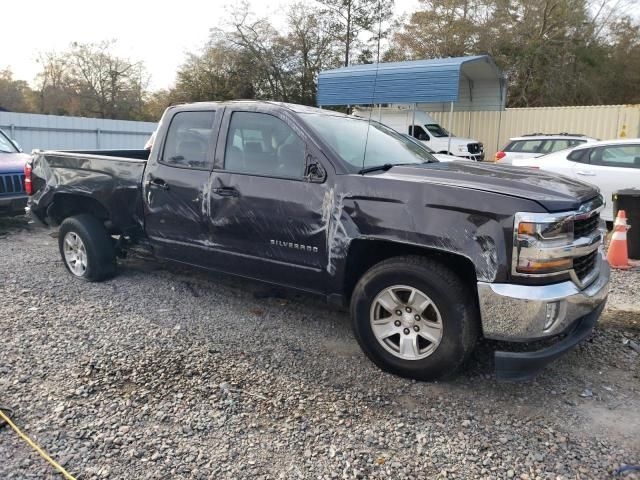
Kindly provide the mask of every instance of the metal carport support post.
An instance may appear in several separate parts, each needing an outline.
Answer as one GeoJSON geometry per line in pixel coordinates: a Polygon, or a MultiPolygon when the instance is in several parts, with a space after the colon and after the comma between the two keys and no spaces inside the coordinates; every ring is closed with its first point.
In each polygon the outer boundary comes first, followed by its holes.
{"type": "Polygon", "coordinates": [[[410,133],[412,136],[412,137],[417,138],[415,132],[415,119],[416,107],[417,107],[416,103],[413,104],[412,113],[412,120],[411,124],[410,133]]]}
{"type": "Polygon", "coordinates": [[[448,141],[447,154],[451,155],[451,151],[450,149],[451,143],[451,139],[452,119],[454,104],[453,100],[450,104],[450,113],[448,123],[448,141]]]}

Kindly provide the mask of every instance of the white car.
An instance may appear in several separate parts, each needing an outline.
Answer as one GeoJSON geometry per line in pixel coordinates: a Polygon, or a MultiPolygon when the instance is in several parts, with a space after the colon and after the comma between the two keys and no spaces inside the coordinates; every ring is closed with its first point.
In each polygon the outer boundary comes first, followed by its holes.
{"type": "Polygon", "coordinates": [[[632,188],[640,189],[640,138],[603,141],[583,144],[570,150],[565,150],[540,157],[527,159],[518,159],[513,161],[513,166],[532,167],[561,174],[593,184],[599,188],[606,202],[605,207],[601,214],[602,218],[608,222],[613,222],[612,194],[618,190],[632,188]]]}
{"type": "Polygon", "coordinates": [[[513,160],[525,158],[534,158],[562,150],[568,149],[585,143],[598,141],[596,139],[582,135],[562,133],[558,134],[538,134],[540,133],[511,138],[506,146],[495,154],[495,162],[499,164],[512,164],[513,160]]]}

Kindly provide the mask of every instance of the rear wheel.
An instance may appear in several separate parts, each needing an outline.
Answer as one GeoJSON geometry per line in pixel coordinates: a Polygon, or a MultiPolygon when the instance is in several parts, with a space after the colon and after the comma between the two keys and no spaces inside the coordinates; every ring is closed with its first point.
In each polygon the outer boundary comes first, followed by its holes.
{"type": "Polygon", "coordinates": [[[92,215],[84,214],[65,218],[60,227],[58,237],[60,253],[65,266],[72,275],[87,281],[101,281],[114,275],[116,271],[116,257],[111,238],[102,223],[92,215]]]}
{"type": "Polygon", "coordinates": [[[366,272],[357,284],[352,297],[351,310],[354,333],[364,352],[382,369],[401,376],[423,380],[432,380],[449,376],[456,372],[473,349],[478,333],[478,312],[475,300],[459,277],[444,265],[430,259],[412,256],[391,258],[376,265],[366,272]]]}

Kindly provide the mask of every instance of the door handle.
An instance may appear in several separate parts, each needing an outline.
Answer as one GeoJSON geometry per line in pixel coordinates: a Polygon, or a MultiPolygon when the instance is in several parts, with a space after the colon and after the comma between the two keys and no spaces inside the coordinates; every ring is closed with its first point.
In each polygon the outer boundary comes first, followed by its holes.
{"type": "Polygon", "coordinates": [[[591,171],[580,170],[576,172],[577,174],[587,176],[595,176],[595,173],[592,171],[591,171]]]}
{"type": "Polygon", "coordinates": [[[152,178],[154,179],[148,181],[148,183],[147,183],[149,187],[155,187],[167,190],[169,189],[169,186],[163,179],[159,178],[152,178]]]}
{"type": "Polygon", "coordinates": [[[233,187],[221,187],[219,188],[214,188],[213,187],[212,192],[220,196],[225,197],[239,197],[240,195],[239,191],[233,187]]]}

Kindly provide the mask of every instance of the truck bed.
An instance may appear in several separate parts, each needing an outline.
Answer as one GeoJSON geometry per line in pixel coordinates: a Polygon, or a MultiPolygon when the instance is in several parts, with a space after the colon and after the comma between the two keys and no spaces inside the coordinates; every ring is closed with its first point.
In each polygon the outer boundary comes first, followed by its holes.
{"type": "Polygon", "coordinates": [[[141,189],[142,177],[149,153],[149,150],[87,150],[85,151],[39,151],[33,153],[33,183],[34,193],[31,199],[31,212],[46,223],[56,223],[56,218],[62,210],[74,209],[78,202],[94,202],[97,209],[103,209],[108,212],[114,226],[123,232],[142,232],[143,222],[141,189]]]}
{"type": "Polygon", "coordinates": [[[71,150],[59,151],[59,153],[69,153],[87,155],[106,157],[116,157],[119,159],[148,160],[150,150],[140,149],[115,149],[111,150],[71,150]]]}

